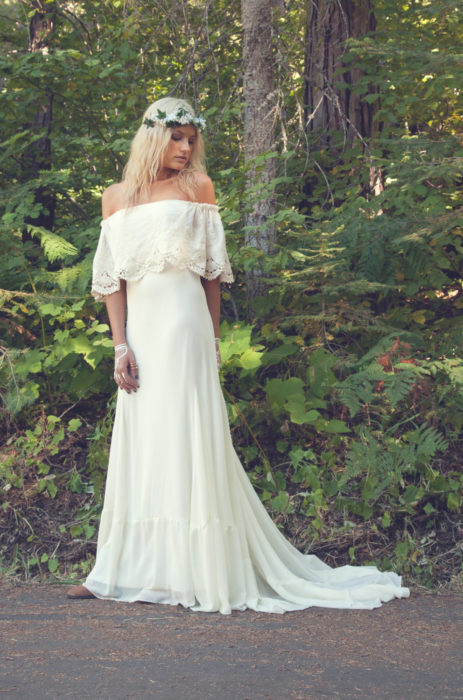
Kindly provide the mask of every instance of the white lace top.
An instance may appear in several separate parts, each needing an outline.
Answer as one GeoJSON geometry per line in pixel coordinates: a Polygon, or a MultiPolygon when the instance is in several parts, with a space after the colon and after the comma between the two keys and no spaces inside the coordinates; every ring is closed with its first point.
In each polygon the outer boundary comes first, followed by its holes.
{"type": "Polygon", "coordinates": [[[99,241],[93,263],[92,295],[100,301],[107,295],[120,290],[120,279],[131,281],[139,280],[147,271],[162,272],[167,262],[181,269],[189,269],[209,280],[219,277],[222,282],[233,283],[233,276],[226,249],[224,232],[217,205],[170,199],[147,203],[118,211],[102,221],[99,241]]]}

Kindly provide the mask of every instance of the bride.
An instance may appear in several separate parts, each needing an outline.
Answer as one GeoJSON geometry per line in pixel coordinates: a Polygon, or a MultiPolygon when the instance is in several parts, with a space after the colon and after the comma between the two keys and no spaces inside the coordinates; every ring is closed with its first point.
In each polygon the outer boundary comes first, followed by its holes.
{"type": "Polygon", "coordinates": [[[263,507],[233,449],[218,373],[219,345],[220,281],[233,282],[213,186],[205,171],[202,132],[206,124],[183,99],[164,98],[149,106],[134,138],[123,181],[104,190],[102,201],[102,228],[94,261],[92,293],[97,300],[105,300],[115,347],[114,379],[119,388],[95,565],[84,584],[69,589],[68,597],[179,604],[194,610],[225,613],[247,609],[277,613],[314,606],[371,609],[390,599],[409,596],[396,573],[382,573],[372,566],[331,568],[313,555],[303,555],[284,538],[263,507]]]}

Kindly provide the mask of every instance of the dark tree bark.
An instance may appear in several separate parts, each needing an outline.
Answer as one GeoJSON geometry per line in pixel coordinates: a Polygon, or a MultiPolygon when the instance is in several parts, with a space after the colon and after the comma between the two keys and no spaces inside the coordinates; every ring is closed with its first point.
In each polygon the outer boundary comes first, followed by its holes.
{"type": "MultiPolygon", "coordinates": [[[[268,185],[275,176],[275,161],[270,159],[256,169],[254,159],[261,154],[274,150],[275,142],[276,95],[275,88],[275,62],[272,41],[272,0],[242,0],[243,50],[244,135],[244,147],[245,161],[249,168],[247,181],[250,188],[257,184],[268,185]]],[[[275,203],[271,192],[264,195],[256,193],[251,212],[245,214],[244,221],[246,228],[245,243],[267,254],[271,253],[276,239],[276,230],[274,225],[269,222],[269,218],[275,211],[275,203]]],[[[265,288],[261,280],[261,270],[257,267],[247,272],[248,302],[265,292],[265,288]]]]}
{"type": "Polygon", "coordinates": [[[370,137],[373,131],[373,117],[376,107],[361,100],[360,96],[352,92],[349,87],[338,89],[335,84],[342,81],[349,85],[354,85],[363,74],[359,68],[346,69],[343,65],[343,57],[346,51],[346,40],[363,36],[376,28],[376,24],[371,0],[307,0],[307,9],[305,67],[305,97],[307,130],[317,132],[323,145],[331,146],[332,132],[342,130],[346,143],[351,143],[355,137],[370,137]]]}
{"type": "MultiPolygon", "coordinates": [[[[37,176],[41,170],[51,170],[51,140],[50,136],[52,121],[53,93],[49,90],[40,92],[36,112],[33,119],[28,125],[32,132],[41,133],[41,137],[30,146],[25,165],[29,176],[37,176]]],[[[56,3],[42,0],[29,0],[25,5],[31,10],[35,11],[31,19],[29,27],[29,52],[47,54],[51,51],[57,15],[57,8],[56,3]]],[[[41,205],[42,209],[39,215],[29,222],[35,225],[51,230],[53,228],[56,196],[47,186],[38,188],[35,194],[35,201],[41,205]]]]}

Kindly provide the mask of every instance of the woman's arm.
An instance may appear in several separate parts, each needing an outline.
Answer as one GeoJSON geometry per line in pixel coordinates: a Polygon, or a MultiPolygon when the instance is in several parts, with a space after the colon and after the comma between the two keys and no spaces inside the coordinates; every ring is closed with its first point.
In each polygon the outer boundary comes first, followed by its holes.
{"type": "Polygon", "coordinates": [[[126,281],[121,279],[120,282],[120,290],[112,294],[105,296],[105,302],[112,333],[115,352],[115,359],[114,378],[119,387],[123,389],[129,394],[133,391],[136,391],[139,385],[138,378],[138,368],[134,353],[127,344],[125,331],[126,313],[126,281]]]}
{"type": "MultiPolygon", "coordinates": [[[[105,296],[105,302],[111,329],[115,351],[115,363],[114,378],[119,387],[130,393],[136,390],[139,385],[138,380],[138,369],[133,351],[127,344],[126,337],[126,316],[127,304],[125,280],[119,279],[120,289],[116,292],[105,296]]],[[[113,185],[103,192],[102,203],[102,214],[104,219],[111,215],[118,207],[120,185],[113,185]]]]}
{"type": "MultiPolygon", "coordinates": [[[[220,364],[220,354],[218,345],[220,318],[220,313],[221,291],[219,277],[209,281],[203,278],[201,280],[205,292],[208,308],[212,320],[216,342],[216,351],[218,364],[220,364]]],[[[197,189],[197,198],[199,202],[216,205],[216,200],[215,193],[212,181],[205,173],[198,174],[197,189]]]]}
{"type": "Polygon", "coordinates": [[[125,324],[126,322],[126,281],[121,279],[120,282],[120,290],[109,295],[105,296],[105,302],[112,333],[113,341],[115,346],[126,342],[125,324]]]}
{"type": "Polygon", "coordinates": [[[220,282],[218,278],[211,280],[207,280],[203,278],[201,280],[205,292],[208,308],[211,316],[214,329],[214,335],[216,339],[219,337],[220,313],[220,305],[221,299],[220,282]]]}

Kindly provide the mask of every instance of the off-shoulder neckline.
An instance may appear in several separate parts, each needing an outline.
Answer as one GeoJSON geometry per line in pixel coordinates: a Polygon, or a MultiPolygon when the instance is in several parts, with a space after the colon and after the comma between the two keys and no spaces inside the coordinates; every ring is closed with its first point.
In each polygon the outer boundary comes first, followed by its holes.
{"type": "Polygon", "coordinates": [[[129,208],[125,207],[117,210],[110,215],[104,219],[102,219],[102,224],[118,214],[125,212],[134,210],[151,205],[169,202],[182,202],[188,204],[192,204],[197,205],[201,207],[211,208],[214,210],[218,210],[218,205],[209,203],[187,200],[172,198],[167,198],[169,199],[155,200],[148,202],[142,203],[129,208]]]}

